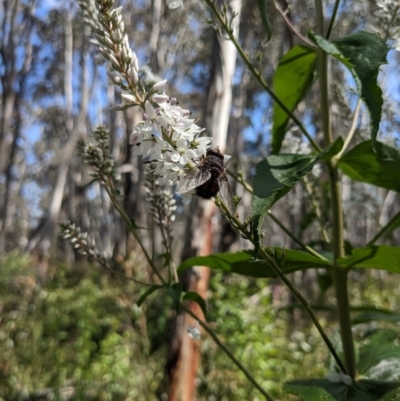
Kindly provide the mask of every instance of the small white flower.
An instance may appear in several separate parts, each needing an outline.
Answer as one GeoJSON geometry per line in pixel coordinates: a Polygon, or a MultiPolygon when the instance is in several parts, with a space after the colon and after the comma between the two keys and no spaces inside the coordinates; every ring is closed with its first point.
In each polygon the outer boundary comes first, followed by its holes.
{"type": "Polygon", "coordinates": [[[133,146],[133,155],[142,155],[143,153],[143,139],[144,141],[143,135],[140,131],[136,130],[131,133],[129,142],[131,146],[132,144],[133,146]]]}
{"type": "MultiPolygon", "coordinates": [[[[195,139],[195,143],[197,146],[197,150],[196,148],[195,152],[198,157],[205,156],[206,154],[207,148],[209,148],[211,144],[212,140],[211,138],[207,137],[200,137],[195,139]]],[[[224,164],[225,162],[225,155],[224,157],[224,164]]]]}
{"type": "Polygon", "coordinates": [[[154,94],[152,97],[152,101],[161,105],[161,104],[166,103],[169,99],[169,98],[165,93],[163,94],[154,94]]]}
{"type": "MultiPolygon", "coordinates": [[[[178,177],[184,175],[188,165],[194,166],[196,160],[205,155],[211,143],[211,138],[198,136],[205,130],[195,124],[195,120],[190,117],[190,112],[180,107],[175,99],[171,99],[164,93],[160,94],[154,94],[151,98],[151,102],[146,100],[144,120],[135,126],[134,130],[130,138],[130,144],[134,146],[133,154],[148,158],[153,161],[157,161],[154,173],[157,177],[157,183],[164,185],[171,185],[176,181],[178,177]]],[[[161,81],[154,85],[152,89],[160,89],[165,85],[166,81],[161,81]]]]}
{"type": "Polygon", "coordinates": [[[162,127],[167,127],[168,125],[168,120],[167,122],[165,116],[160,115],[160,111],[159,109],[155,109],[149,101],[147,101],[145,105],[146,115],[145,114],[146,120],[144,124],[143,129],[149,130],[149,129],[153,130],[160,135],[162,135],[162,127]]]}
{"type": "Polygon", "coordinates": [[[149,139],[144,140],[144,146],[143,157],[147,157],[147,156],[152,160],[161,160],[162,158],[162,151],[164,143],[164,142],[161,137],[155,136],[154,135],[149,139]]]}

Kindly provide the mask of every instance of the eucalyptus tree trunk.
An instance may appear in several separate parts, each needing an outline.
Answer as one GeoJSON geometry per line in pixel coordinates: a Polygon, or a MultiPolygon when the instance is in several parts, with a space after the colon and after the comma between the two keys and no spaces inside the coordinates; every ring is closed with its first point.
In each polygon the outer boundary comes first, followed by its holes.
{"type": "Polygon", "coordinates": [[[56,233],[56,227],[60,214],[67,177],[71,161],[74,155],[78,138],[84,131],[84,124],[87,114],[88,104],[90,91],[87,67],[88,54],[85,48],[82,49],[81,58],[81,74],[80,85],[81,91],[80,95],[81,101],[78,115],[74,118],[73,107],[73,42],[72,19],[70,12],[66,12],[64,21],[65,25],[65,45],[64,56],[65,60],[64,81],[65,109],[65,127],[68,137],[68,139],[63,149],[61,159],[57,169],[56,180],[54,185],[47,216],[34,233],[29,240],[26,249],[28,252],[38,248],[39,258],[42,262],[42,275],[46,275],[47,259],[50,248],[53,243],[56,233]]]}
{"type": "MultiPolygon", "coordinates": [[[[232,43],[215,34],[211,56],[212,62],[210,82],[207,95],[205,113],[206,128],[213,138],[213,146],[218,146],[223,153],[225,151],[232,100],[232,80],[235,69],[237,52],[232,43]]],[[[195,320],[185,313],[181,313],[177,317],[176,323],[171,342],[171,346],[167,364],[167,371],[170,381],[169,401],[191,401],[195,399],[196,393],[196,376],[200,358],[200,349],[198,341],[190,337],[187,333],[187,327],[196,325],[195,320]]],[[[191,208],[193,212],[188,214],[186,234],[183,254],[184,258],[195,254],[206,255],[212,253],[218,240],[218,231],[220,215],[213,202],[200,203],[196,198],[192,203],[191,208]]],[[[206,300],[210,274],[209,269],[203,266],[197,266],[187,271],[182,278],[184,289],[196,291],[206,300]]],[[[233,21],[233,27],[236,37],[238,34],[241,5],[241,0],[231,0],[228,4],[230,11],[238,14],[233,21]]],[[[197,303],[191,302],[188,306],[198,317],[203,318],[202,312],[197,303]]]]}
{"type": "Polygon", "coordinates": [[[12,216],[14,212],[16,203],[11,200],[17,195],[21,183],[22,176],[15,177],[13,172],[16,168],[15,161],[18,150],[18,142],[22,134],[22,127],[21,108],[24,101],[24,93],[25,83],[32,66],[32,44],[31,37],[34,26],[34,18],[35,2],[31,2],[23,14],[20,1],[4,1],[2,13],[0,50],[1,62],[3,66],[1,79],[2,93],[2,106],[0,121],[0,174],[4,175],[4,183],[3,200],[0,210],[0,254],[6,250],[6,244],[12,224],[12,216]],[[23,63],[21,67],[18,66],[17,54],[23,54],[23,63]]]}

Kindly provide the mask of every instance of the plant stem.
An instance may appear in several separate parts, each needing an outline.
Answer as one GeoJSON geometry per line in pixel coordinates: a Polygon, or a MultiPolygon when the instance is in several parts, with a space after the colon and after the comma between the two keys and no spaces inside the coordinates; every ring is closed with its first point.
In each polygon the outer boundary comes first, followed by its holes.
{"type": "Polygon", "coordinates": [[[212,338],[215,342],[226,354],[233,362],[245,375],[254,386],[262,393],[266,400],[270,401],[274,401],[272,397],[264,390],[254,377],[249,371],[221,341],[218,337],[214,332],[212,328],[208,326],[208,324],[203,321],[194,313],[188,308],[181,304],[182,309],[191,316],[197,321],[198,321],[200,325],[212,338]]]}
{"type": "Polygon", "coordinates": [[[148,253],[136,231],[132,226],[131,220],[122,206],[114,194],[114,188],[113,183],[111,178],[107,176],[103,180],[108,184],[104,185],[104,186],[112,202],[123,219],[125,223],[129,230],[132,234],[142,250],[148,263],[161,282],[162,284],[166,285],[167,283],[163,276],[161,274],[156,267],[152,259],[148,253]]]}
{"type": "MultiPolygon", "coordinates": [[[[296,297],[308,313],[310,317],[339,367],[343,373],[348,374],[346,369],[339,357],[334,347],[318,320],[308,302],[285,275],[272,257],[260,246],[259,252],[260,254],[273,270],[277,277],[279,277],[289,289],[296,297]]],[[[242,233],[244,237],[251,241],[253,245],[256,245],[254,238],[251,234],[237,217],[230,214],[228,207],[221,201],[218,201],[216,206],[220,206],[222,211],[230,221],[231,225],[242,233]]]]}
{"type": "Polygon", "coordinates": [[[299,33],[293,25],[289,18],[286,16],[287,12],[281,9],[277,1],[275,0],[274,0],[274,4],[276,9],[283,19],[288,29],[304,43],[309,47],[313,49],[317,48],[314,43],[310,41],[307,37],[303,36],[300,32],[299,33]]]}
{"type": "Polygon", "coordinates": [[[313,148],[319,153],[321,149],[308,132],[303,125],[270,88],[261,76],[261,72],[256,70],[256,69],[243,49],[235,37],[232,30],[223,14],[220,13],[216,6],[216,2],[213,0],[205,0],[205,1],[219,22],[221,26],[228,36],[230,41],[233,43],[246,66],[253,75],[260,85],[283,110],[300,130],[308,140],[313,148]]]}
{"type": "MultiPolygon", "coordinates": [[[[285,226],[281,222],[272,212],[271,210],[268,210],[267,214],[283,231],[299,245],[305,250],[311,254],[321,259],[321,260],[328,261],[324,256],[319,253],[309,246],[306,245],[297,237],[285,226]]],[[[242,177],[237,176],[228,170],[227,173],[230,176],[235,179],[235,181],[242,185],[249,193],[254,194],[254,191],[251,185],[244,181],[242,177]]]]}
{"type": "Polygon", "coordinates": [[[326,33],[326,39],[329,39],[331,34],[331,33],[337,13],[340,2],[340,0],[336,0],[335,3],[332,14],[329,24],[328,29],[326,33]]]}
{"type": "MultiPolygon", "coordinates": [[[[336,264],[336,260],[345,255],[344,250],[344,237],[343,214],[341,196],[341,186],[338,171],[331,161],[327,163],[329,175],[330,192],[331,196],[332,228],[332,241],[334,261],[334,278],[341,338],[346,368],[351,378],[354,379],[356,375],[356,369],[354,345],[350,317],[350,309],[347,284],[347,271],[336,264]]],[[[331,129],[329,110],[328,82],[327,59],[327,54],[320,49],[317,51],[317,57],[321,99],[321,110],[323,130],[325,146],[329,146],[333,140],[331,129]]],[[[322,0],[315,0],[317,33],[323,36],[324,32],[323,21],[324,23],[322,0]]]]}
{"type": "Polygon", "coordinates": [[[384,227],[380,229],[378,233],[365,245],[368,246],[372,246],[379,238],[393,230],[397,226],[393,223],[400,217],[400,211],[394,215],[384,227]]]}
{"type": "Polygon", "coordinates": [[[356,131],[357,124],[359,113],[361,106],[362,103],[361,98],[359,98],[355,109],[352,121],[352,123],[346,138],[342,149],[335,157],[335,160],[339,160],[343,155],[346,151],[352,140],[356,131]]]}
{"type": "Polygon", "coordinates": [[[305,250],[314,256],[318,257],[318,258],[327,262],[329,262],[330,261],[309,246],[306,245],[297,237],[286,227],[281,223],[279,219],[275,217],[271,211],[269,210],[267,214],[282,230],[283,231],[299,245],[305,250]]]}

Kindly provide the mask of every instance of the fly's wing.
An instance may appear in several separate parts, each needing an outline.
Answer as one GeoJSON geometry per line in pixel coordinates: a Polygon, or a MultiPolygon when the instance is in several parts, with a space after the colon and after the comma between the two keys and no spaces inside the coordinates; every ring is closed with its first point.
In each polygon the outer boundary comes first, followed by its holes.
{"type": "Polygon", "coordinates": [[[191,190],[199,186],[208,181],[211,176],[211,172],[203,166],[199,165],[194,170],[190,172],[182,178],[179,182],[177,186],[177,192],[182,194],[191,190]]]}
{"type": "Polygon", "coordinates": [[[219,192],[222,199],[224,201],[228,208],[233,215],[235,211],[235,207],[232,198],[232,194],[226,172],[219,177],[219,182],[220,190],[219,192]]]}

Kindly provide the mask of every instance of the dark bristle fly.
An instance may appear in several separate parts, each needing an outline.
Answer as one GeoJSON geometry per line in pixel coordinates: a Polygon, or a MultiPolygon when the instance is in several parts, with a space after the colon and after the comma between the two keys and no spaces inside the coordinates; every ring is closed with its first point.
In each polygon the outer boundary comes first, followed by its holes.
{"type": "Polygon", "coordinates": [[[232,199],[232,195],[224,164],[224,156],[219,149],[218,147],[207,149],[206,155],[201,157],[198,161],[194,169],[181,179],[178,185],[178,192],[182,194],[194,189],[197,195],[204,199],[209,199],[213,198],[219,193],[222,199],[226,204],[231,212],[234,213],[234,207],[232,199]]]}

